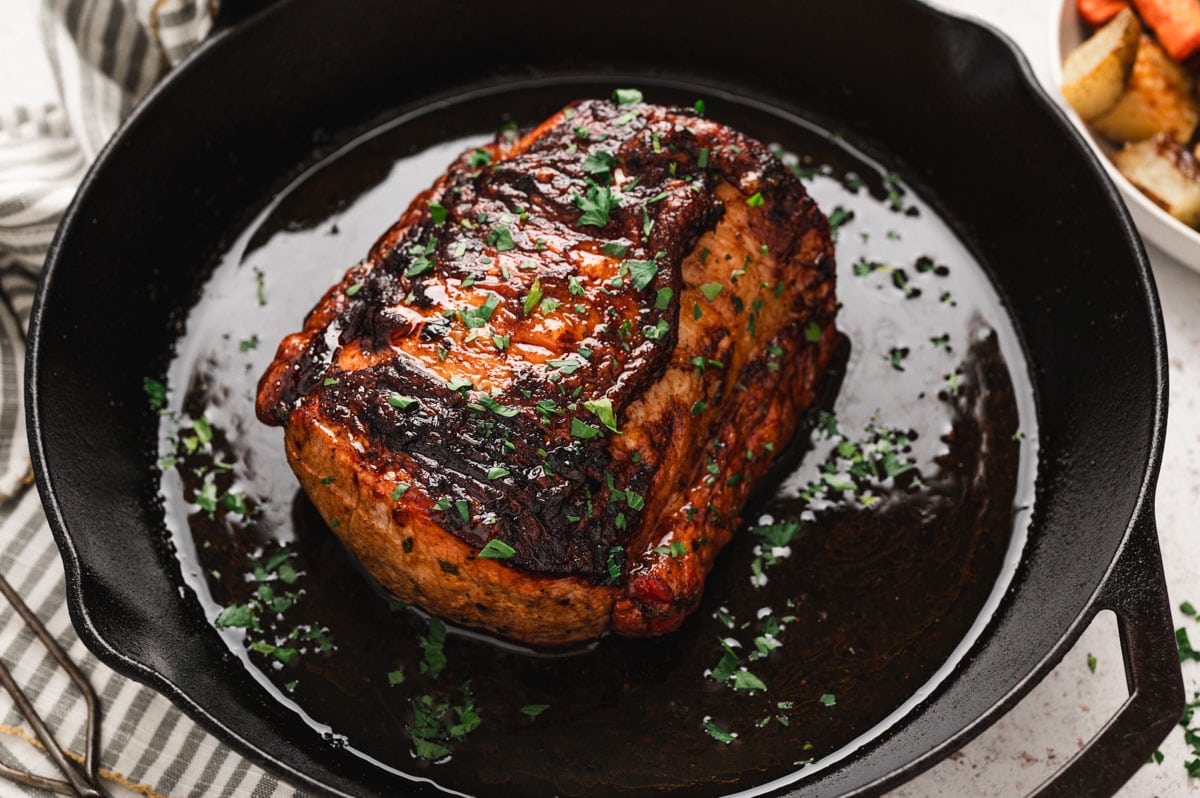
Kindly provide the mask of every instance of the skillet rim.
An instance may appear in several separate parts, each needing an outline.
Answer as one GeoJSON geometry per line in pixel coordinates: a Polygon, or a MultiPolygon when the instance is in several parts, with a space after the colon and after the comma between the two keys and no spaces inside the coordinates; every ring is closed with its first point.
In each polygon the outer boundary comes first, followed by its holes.
{"type": "MultiPolygon", "coordinates": [[[[208,59],[220,57],[221,44],[263,24],[298,0],[278,0],[232,28],[216,30],[146,94],[103,147],[78,188],[57,229],[46,258],[32,306],[27,337],[25,397],[31,460],[42,505],[64,564],[67,604],[74,628],[88,648],[114,670],[156,690],[220,739],[254,762],[312,788],[348,795],[261,751],[253,741],[233,730],[178,684],[109,643],[95,627],[83,589],[83,564],[62,516],[53,476],[48,473],[39,387],[39,355],[43,333],[43,312],[53,286],[66,232],[82,224],[80,209],[118,144],[140,125],[160,94],[171,90],[172,79],[203,67],[208,59]]],[[[1129,544],[1135,527],[1153,520],[1153,499],[1165,446],[1168,380],[1165,326],[1148,257],[1117,189],[1090,148],[1037,77],[1024,54],[1006,34],[976,17],[956,14],[918,0],[902,0],[904,4],[952,26],[971,27],[1000,42],[1026,89],[1033,89],[1029,100],[1048,109],[1055,125],[1083,158],[1099,192],[1098,199],[1106,202],[1128,247],[1140,291],[1136,294],[1148,312],[1153,353],[1153,414],[1147,458],[1128,524],[1110,562],[1079,613],[1039,661],[995,703],[927,751],[876,780],[853,790],[852,794],[873,793],[918,775],[981,733],[1021,700],[1063,657],[1099,611],[1103,593],[1129,544]]],[[[805,787],[802,782],[777,788],[779,795],[805,787]]],[[[986,641],[994,621],[977,638],[986,641]]],[[[929,699],[909,712],[920,712],[923,704],[937,696],[936,688],[929,699]]],[[[1024,348],[1024,331],[1016,324],[1024,348]]]]}
{"type": "MultiPolygon", "coordinates": [[[[1149,523],[1160,571],[1162,562],[1154,511],[1154,501],[1165,447],[1169,390],[1169,371],[1166,332],[1152,267],[1144,244],[1118,188],[1108,174],[1095,151],[1037,75],[1024,52],[1008,34],[974,15],[954,13],[920,0],[900,0],[906,4],[922,6],[946,20],[972,25],[1000,41],[1015,61],[1021,77],[1033,91],[1033,100],[1050,109],[1055,124],[1083,155],[1091,174],[1100,178],[1098,186],[1120,225],[1121,236],[1129,246],[1141,291],[1137,298],[1145,301],[1151,323],[1155,378],[1153,398],[1154,412],[1150,448],[1134,505],[1121,541],[1081,611],[1037,664],[991,707],[919,757],[845,795],[870,795],[901,784],[928,770],[970,742],[1004,716],[1057,666],[1102,610],[1109,609],[1121,619],[1115,608],[1102,606],[1103,595],[1141,523],[1149,523]]],[[[1031,796],[1069,767],[1076,755],[1072,754],[1032,792],[1031,796]]],[[[985,641],[995,623],[994,615],[977,639],[985,641]]],[[[1103,725],[1084,745],[1100,740],[1108,727],[1103,725]]],[[[1013,322],[1024,348],[1024,328],[1013,322]]],[[[1040,400],[1036,391],[1033,398],[1040,415],[1040,400]]],[[[937,696],[940,684],[923,704],[937,696]]],[[[1122,664],[1129,681],[1129,664],[1122,664]]],[[[911,711],[920,712],[921,704],[911,711]]]]}

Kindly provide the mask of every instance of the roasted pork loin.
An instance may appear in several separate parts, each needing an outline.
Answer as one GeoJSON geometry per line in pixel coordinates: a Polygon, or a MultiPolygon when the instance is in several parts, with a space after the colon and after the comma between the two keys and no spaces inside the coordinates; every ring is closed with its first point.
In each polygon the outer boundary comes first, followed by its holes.
{"type": "Polygon", "coordinates": [[[835,263],[827,222],[798,179],[759,142],[687,110],[633,102],[583,101],[569,106],[530,132],[464,153],[310,311],[302,330],[284,339],[259,385],[257,411],[262,422],[284,426],[287,458],[315,507],[371,574],[394,595],[441,616],[532,644],[558,644],[593,638],[610,629],[629,636],[653,636],[676,629],[697,604],[716,556],[735,531],[744,502],[808,409],[835,347],[835,263]]]}

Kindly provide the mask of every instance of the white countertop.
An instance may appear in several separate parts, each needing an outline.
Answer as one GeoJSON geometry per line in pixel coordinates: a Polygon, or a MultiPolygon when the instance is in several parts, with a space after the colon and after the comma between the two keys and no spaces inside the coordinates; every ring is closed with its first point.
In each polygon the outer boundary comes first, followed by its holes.
{"type": "MultiPolygon", "coordinates": [[[[1128,696],[1114,617],[1103,613],[1056,669],[1009,714],[958,753],[893,793],[897,796],[1006,796],[1026,793],[1059,767],[1096,732],[1128,696]],[[1096,656],[1095,674],[1088,669],[1088,654],[1096,656]]],[[[1157,497],[1159,533],[1172,603],[1190,600],[1200,606],[1200,536],[1194,534],[1200,489],[1200,281],[1200,275],[1150,247],[1167,329],[1171,390],[1166,452],[1157,497]]],[[[39,104],[53,99],[53,85],[37,34],[37,0],[6,0],[0,4],[0,114],[16,104],[39,104]]],[[[1041,0],[937,0],[941,6],[981,18],[1006,32],[1027,54],[1036,72],[1045,76],[1050,54],[1051,18],[1058,14],[1058,4],[1041,0]]],[[[1200,788],[1187,774],[1182,763],[1191,757],[1178,728],[1162,745],[1163,763],[1145,765],[1121,791],[1121,796],[1181,796],[1200,788]]],[[[1183,670],[1188,693],[1200,687],[1200,664],[1186,663],[1183,670]]],[[[1176,625],[1195,624],[1177,612],[1176,625]]],[[[1195,628],[1192,639],[1200,638],[1199,626],[1195,628]]]]}

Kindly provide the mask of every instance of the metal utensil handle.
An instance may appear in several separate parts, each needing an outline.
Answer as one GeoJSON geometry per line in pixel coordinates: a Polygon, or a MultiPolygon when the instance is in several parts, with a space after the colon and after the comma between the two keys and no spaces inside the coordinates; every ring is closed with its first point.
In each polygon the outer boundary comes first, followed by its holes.
{"type": "Polygon", "coordinates": [[[33,631],[84,697],[87,712],[85,752],[82,775],[58,744],[33,705],[25,695],[5,665],[0,661],[0,685],[11,695],[19,710],[44,746],[45,752],[66,780],[56,780],[0,765],[0,777],[16,782],[66,795],[82,798],[105,798],[105,793],[99,783],[97,772],[97,749],[99,722],[98,700],[90,683],[37,617],[16,592],[4,577],[0,575],[0,591],[29,628],[33,631]]]}
{"type": "Polygon", "coordinates": [[[1109,609],[1116,613],[1130,698],[1090,741],[1058,771],[1030,795],[1043,798],[1111,795],[1146,762],[1181,717],[1185,696],[1170,604],[1167,594],[1153,512],[1149,509],[1133,528],[1103,586],[1095,610],[1109,609]]]}

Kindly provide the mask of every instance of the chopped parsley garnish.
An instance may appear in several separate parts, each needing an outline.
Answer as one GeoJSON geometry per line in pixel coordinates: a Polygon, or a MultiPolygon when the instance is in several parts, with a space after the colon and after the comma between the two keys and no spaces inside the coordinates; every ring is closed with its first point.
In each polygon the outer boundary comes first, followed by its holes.
{"type": "Polygon", "coordinates": [[[486,166],[491,163],[491,154],[482,148],[477,148],[468,156],[467,165],[471,168],[480,168],[486,166]]]}
{"type": "Polygon", "coordinates": [[[419,404],[419,400],[412,397],[404,396],[397,394],[393,394],[388,397],[388,402],[391,406],[402,410],[406,410],[414,406],[419,404]]]}
{"type": "Polygon", "coordinates": [[[1093,654],[1089,652],[1087,655],[1087,666],[1090,672],[1094,674],[1095,673],[1098,662],[1097,658],[1093,654]]]}
{"type": "Polygon", "coordinates": [[[607,186],[602,186],[591,181],[585,195],[575,194],[574,199],[576,206],[584,212],[576,223],[581,226],[589,225],[603,228],[608,224],[611,211],[620,204],[607,186]]]}
{"type": "Polygon", "coordinates": [[[734,690],[767,690],[766,686],[758,677],[746,670],[739,670],[734,673],[732,685],[734,690]]]}
{"type": "Polygon", "coordinates": [[[670,324],[665,320],[660,318],[654,327],[643,327],[643,334],[648,338],[654,340],[660,340],[664,338],[670,330],[670,324]]]}
{"type": "Polygon", "coordinates": [[[432,506],[435,511],[443,512],[447,510],[451,507],[451,500],[445,497],[442,497],[432,506]]]}
{"type": "Polygon", "coordinates": [[[756,192],[745,200],[746,204],[751,207],[758,207],[763,205],[764,199],[761,192],[756,192]]]}
{"type": "Polygon", "coordinates": [[[572,418],[570,429],[570,434],[574,437],[582,439],[591,439],[601,434],[600,428],[591,425],[577,418],[572,418]]]}
{"type": "Polygon", "coordinates": [[[213,438],[213,433],[211,427],[205,418],[201,417],[193,419],[193,429],[200,445],[205,445],[211,442],[213,438]]]}
{"type": "Polygon", "coordinates": [[[214,622],[217,627],[224,628],[249,628],[258,624],[253,610],[249,604],[242,605],[234,604],[223,609],[214,622]]]}
{"type": "Polygon", "coordinates": [[[920,295],[921,291],[910,284],[907,275],[903,269],[892,269],[892,281],[895,287],[903,292],[906,298],[914,298],[920,295]]]}
{"type": "Polygon", "coordinates": [[[165,406],[166,396],[166,388],[163,383],[155,379],[146,376],[143,380],[143,389],[148,399],[151,408],[157,410],[161,409],[165,406]]]}
{"type": "Polygon", "coordinates": [[[295,658],[300,653],[297,649],[290,647],[278,646],[261,641],[255,641],[250,644],[248,648],[252,651],[273,657],[279,661],[285,664],[295,658]]]}
{"type": "Polygon", "coordinates": [[[716,725],[711,719],[707,718],[703,722],[703,728],[713,739],[718,741],[727,745],[733,742],[736,737],[736,733],[729,732],[716,725]]]}
{"type": "Polygon", "coordinates": [[[822,705],[829,707],[836,705],[836,696],[832,693],[826,693],[821,696],[819,700],[822,705]]]}
{"type": "Polygon", "coordinates": [[[857,262],[854,263],[852,268],[855,275],[861,277],[866,276],[876,270],[886,268],[881,264],[869,261],[864,258],[860,258],[857,262]]]}
{"type": "Polygon", "coordinates": [[[387,677],[389,686],[395,686],[404,683],[405,679],[403,668],[388,672],[387,677]]]}
{"type": "Polygon", "coordinates": [[[831,213],[827,216],[831,236],[836,240],[839,228],[854,219],[854,211],[849,211],[840,205],[835,207],[831,213]]]}
{"type": "Polygon", "coordinates": [[[643,95],[641,91],[637,89],[616,89],[613,94],[613,98],[617,103],[622,105],[627,104],[640,103],[643,99],[643,95]]]}
{"type": "MultiPolygon", "coordinates": [[[[299,600],[301,593],[284,589],[296,582],[300,576],[289,561],[294,554],[290,549],[284,547],[275,551],[265,562],[254,556],[249,557],[253,570],[249,576],[257,586],[245,603],[231,605],[222,610],[214,622],[218,628],[244,628],[250,636],[261,633],[260,619],[273,618],[276,622],[283,621],[282,616],[299,600]]],[[[272,658],[285,666],[301,653],[299,649],[280,641],[316,641],[319,652],[329,652],[335,647],[323,628],[300,624],[286,633],[279,629],[273,643],[262,640],[248,640],[249,650],[272,658]]],[[[219,573],[213,572],[213,578],[220,579],[219,573]]]]}
{"type": "Polygon", "coordinates": [[[617,426],[612,402],[610,398],[605,397],[600,399],[584,401],[583,406],[595,415],[599,419],[602,424],[613,432],[619,433],[617,426]]]}
{"type": "Polygon", "coordinates": [[[552,359],[547,361],[547,365],[553,370],[557,370],[564,375],[570,375],[579,369],[583,364],[583,362],[575,359],[552,359]]]}
{"type": "Polygon", "coordinates": [[[530,704],[523,706],[520,710],[521,713],[531,718],[536,717],[549,708],[549,705],[543,704],[530,704]]]}
{"type": "Polygon", "coordinates": [[[620,578],[621,574],[621,568],[619,560],[624,561],[624,547],[620,546],[612,546],[609,551],[606,566],[610,578],[616,580],[620,578]]]}
{"type": "Polygon", "coordinates": [[[249,513],[245,501],[245,496],[243,492],[231,491],[224,496],[221,501],[222,505],[236,513],[244,517],[248,517],[249,513]]]}
{"type": "Polygon", "coordinates": [[[420,255],[413,260],[412,264],[404,273],[404,277],[414,277],[419,276],[428,272],[433,269],[433,261],[425,255],[420,255]]]}
{"type": "Polygon", "coordinates": [[[627,245],[619,244],[610,242],[603,245],[602,252],[605,254],[615,258],[623,258],[626,254],[629,248],[627,245]]]}
{"type": "Polygon", "coordinates": [[[488,470],[487,477],[489,480],[493,480],[502,478],[510,474],[510,470],[503,467],[494,467],[488,470]]]}
{"type": "Polygon", "coordinates": [[[655,305],[655,309],[660,311],[668,309],[673,293],[673,289],[664,287],[659,289],[656,294],[655,305]]]}
{"type": "Polygon", "coordinates": [[[420,664],[420,672],[437,680],[448,662],[444,652],[444,646],[446,635],[446,628],[442,620],[435,616],[430,618],[428,634],[419,638],[419,644],[425,660],[420,664]]]}
{"type": "Polygon", "coordinates": [[[519,408],[508,406],[502,404],[492,397],[487,395],[483,395],[479,397],[478,402],[481,406],[502,417],[507,418],[515,417],[520,412],[519,408]]]}
{"type": "Polygon", "coordinates": [[[704,99],[698,99],[694,105],[695,112],[699,115],[704,115],[706,107],[704,99]]]}
{"type": "Polygon", "coordinates": [[[701,415],[708,407],[708,403],[702,400],[696,400],[691,407],[691,415],[701,415]]]}
{"type": "Polygon", "coordinates": [[[447,209],[437,202],[429,201],[428,207],[432,221],[437,225],[442,225],[446,220],[448,213],[447,209]]]}
{"type": "Polygon", "coordinates": [[[757,548],[758,554],[751,564],[751,583],[756,587],[763,587],[766,583],[765,569],[775,565],[790,554],[789,544],[801,527],[800,523],[785,522],[775,524],[753,527],[751,531],[762,538],[765,545],[757,548]]]}
{"type": "Polygon", "coordinates": [[[712,282],[710,283],[706,283],[700,286],[700,290],[706,299],[711,302],[715,300],[717,296],[721,293],[724,287],[721,283],[712,282]]]}
{"type": "Polygon", "coordinates": [[[478,558],[487,559],[509,559],[515,555],[515,549],[509,544],[498,538],[493,538],[483,547],[477,555],[478,558]]]}
{"type": "Polygon", "coordinates": [[[616,162],[613,155],[602,150],[596,150],[588,155],[581,165],[581,170],[588,174],[595,175],[598,181],[606,183],[611,179],[611,171],[616,162]]]}
{"type": "Polygon", "coordinates": [[[632,260],[626,262],[633,286],[638,291],[644,290],[653,280],[657,273],[658,266],[656,262],[652,260],[643,261],[639,260],[632,260]]]}
{"type": "Polygon", "coordinates": [[[540,284],[540,278],[536,278],[529,291],[523,301],[523,314],[528,317],[538,306],[543,296],[543,290],[540,284]]]}
{"type": "Polygon", "coordinates": [[[903,364],[910,352],[909,347],[892,347],[885,359],[889,362],[893,369],[900,371],[905,371],[903,364]]]}
{"type": "Polygon", "coordinates": [[[709,147],[700,148],[696,163],[697,167],[701,169],[707,168],[709,161],[709,147]]]}
{"type": "Polygon", "coordinates": [[[446,743],[463,741],[467,735],[479,727],[481,722],[468,684],[462,685],[463,703],[454,707],[446,700],[436,700],[432,695],[423,695],[412,699],[413,719],[407,730],[413,745],[415,755],[419,758],[435,762],[446,758],[451,753],[446,743]]]}
{"type": "Polygon", "coordinates": [[[1192,647],[1186,629],[1181,627],[1176,630],[1176,640],[1180,662],[1184,662],[1190,660],[1200,661],[1200,653],[1192,647]]]}
{"type": "Polygon", "coordinates": [[[516,246],[511,234],[508,225],[498,225],[491,230],[485,239],[487,244],[495,246],[498,252],[503,252],[513,250],[516,246]]]}
{"type": "Polygon", "coordinates": [[[959,391],[959,383],[958,379],[959,375],[958,371],[954,371],[949,374],[946,377],[947,388],[951,395],[957,395],[959,391]]]}
{"type": "Polygon", "coordinates": [[[258,335],[254,334],[249,339],[245,339],[239,342],[239,350],[242,352],[246,352],[257,348],[259,341],[258,335]]]}
{"type": "Polygon", "coordinates": [[[1196,709],[1200,707],[1200,691],[1193,693],[1193,699],[1185,705],[1179,724],[1183,729],[1185,743],[1190,747],[1193,758],[1184,762],[1184,766],[1191,777],[1200,777],[1200,729],[1192,725],[1196,709]]]}
{"type": "Polygon", "coordinates": [[[446,383],[447,388],[452,391],[458,391],[471,388],[473,384],[471,380],[463,377],[454,377],[446,383]]]}
{"type": "Polygon", "coordinates": [[[888,201],[890,206],[893,211],[904,211],[903,193],[899,186],[900,177],[892,172],[884,176],[884,182],[888,189],[888,201]]]}
{"type": "Polygon", "coordinates": [[[739,665],[740,659],[730,644],[724,640],[720,640],[723,651],[723,653],[715,668],[712,669],[711,676],[715,681],[722,682],[728,681],[736,671],[739,665]]]}
{"type": "Polygon", "coordinates": [[[411,487],[409,483],[405,482],[399,482],[393,490],[390,497],[394,501],[399,500],[409,489],[411,487]]]}

